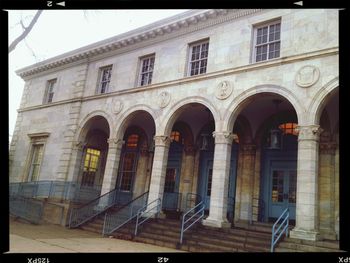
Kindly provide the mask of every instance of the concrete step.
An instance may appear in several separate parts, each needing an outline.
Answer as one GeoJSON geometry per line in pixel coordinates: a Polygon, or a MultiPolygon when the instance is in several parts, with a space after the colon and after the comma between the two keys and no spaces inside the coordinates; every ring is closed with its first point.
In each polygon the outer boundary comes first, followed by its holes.
{"type": "Polygon", "coordinates": [[[318,247],[339,250],[339,242],[337,241],[328,240],[314,241],[303,240],[299,239],[291,238],[287,238],[283,240],[286,242],[295,243],[307,245],[316,246],[318,247]]]}
{"type": "Polygon", "coordinates": [[[287,242],[283,241],[278,244],[278,248],[284,248],[291,249],[296,251],[307,252],[341,252],[337,249],[334,249],[322,247],[320,247],[313,245],[309,245],[292,242],[287,242]]]}
{"type": "Polygon", "coordinates": [[[139,235],[141,236],[138,236],[134,237],[133,241],[140,242],[144,243],[149,244],[166,247],[171,248],[177,248],[177,243],[163,239],[157,239],[146,237],[139,235]]]}

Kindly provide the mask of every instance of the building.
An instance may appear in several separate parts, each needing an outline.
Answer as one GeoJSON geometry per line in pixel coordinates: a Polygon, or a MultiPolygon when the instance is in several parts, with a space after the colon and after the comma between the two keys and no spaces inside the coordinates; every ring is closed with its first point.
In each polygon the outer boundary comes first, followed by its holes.
{"type": "Polygon", "coordinates": [[[116,189],[120,190],[123,200],[129,201],[149,190],[148,202],[161,198],[164,211],[173,210],[186,211],[188,196],[195,195],[205,201],[206,217],[202,224],[220,228],[229,227],[230,223],[243,220],[270,222],[279,217],[285,208],[289,207],[291,223],[295,225],[289,236],[308,240],[327,239],[337,240],[339,235],[339,154],[338,11],[319,9],[266,10],[254,9],[191,10],[189,11],[21,69],[17,72],[26,82],[10,149],[10,182],[55,181],[74,182],[78,185],[95,188],[100,196],[116,189]]]}

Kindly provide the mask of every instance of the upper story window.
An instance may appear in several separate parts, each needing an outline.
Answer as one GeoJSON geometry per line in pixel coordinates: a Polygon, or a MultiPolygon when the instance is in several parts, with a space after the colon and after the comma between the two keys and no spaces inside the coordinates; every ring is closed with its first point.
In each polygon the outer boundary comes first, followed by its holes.
{"type": "Polygon", "coordinates": [[[155,55],[150,55],[152,56],[148,56],[141,59],[141,63],[139,79],[139,86],[141,86],[150,85],[152,82],[153,71],[154,69],[155,55]]]}
{"type": "Polygon", "coordinates": [[[109,86],[111,78],[112,66],[110,66],[112,65],[100,68],[100,72],[98,88],[98,93],[101,94],[107,93],[109,89],[109,86]]]}
{"type": "Polygon", "coordinates": [[[279,57],[280,55],[280,35],[281,21],[274,21],[263,25],[257,26],[254,30],[254,61],[256,62],[263,61],[279,57]]]}
{"type": "Polygon", "coordinates": [[[297,123],[293,123],[289,122],[287,123],[283,123],[278,126],[280,130],[281,129],[283,133],[283,134],[287,135],[288,134],[296,135],[297,137],[298,133],[296,129],[297,127],[297,123]]]}
{"type": "Polygon", "coordinates": [[[44,103],[51,103],[53,99],[55,88],[57,80],[58,79],[54,79],[47,81],[47,83],[44,99],[44,103]]]}
{"type": "Polygon", "coordinates": [[[190,51],[188,75],[190,76],[202,74],[206,73],[207,68],[207,64],[209,45],[209,40],[204,40],[206,41],[199,42],[192,44],[190,44],[190,51]]]}

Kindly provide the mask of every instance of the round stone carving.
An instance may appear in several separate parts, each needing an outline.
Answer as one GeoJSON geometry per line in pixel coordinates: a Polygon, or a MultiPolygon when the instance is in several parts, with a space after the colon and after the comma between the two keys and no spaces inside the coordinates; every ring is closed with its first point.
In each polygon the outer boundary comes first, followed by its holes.
{"type": "Polygon", "coordinates": [[[169,92],[165,91],[161,93],[160,93],[159,97],[158,102],[159,107],[162,108],[166,107],[170,102],[171,96],[169,92]]]}
{"type": "Polygon", "coordinates": [[[113,100],[112,103],[112,110],[114,114],[117,114],[121,112],[123,108],[123,102],[119,100],[113,100]]]}
{"type": "Polygon", "coordinates": [[[233,90],[232,86],[229,81],[221,81],[217,87],[215,95],[217,99],[223,100],[229,97],[231,94],[233,90]]]}
{"type": "Polygon", "coordinates": [[[309,87],[315,84],[318,80],[320,76],[320,72],[318,68],[315,66],[310,65],[306,65],[299,69],[296,75],[296,76],[295,80],[297,85],[304,88],[307,87],[309,87]]]}

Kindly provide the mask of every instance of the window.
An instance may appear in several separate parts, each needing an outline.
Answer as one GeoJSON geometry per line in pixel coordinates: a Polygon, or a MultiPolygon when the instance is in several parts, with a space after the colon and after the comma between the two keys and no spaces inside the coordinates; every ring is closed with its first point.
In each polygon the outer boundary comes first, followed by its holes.
{"type": "Polygon", "coordinates": [[[172,131],[170,137],[170,138],[172,142],[174,141],[180,143],[181,139],[181,135],[179,131],[172,131]]]}
{"type": "Polygon", "coordinates": [[[44,98],[44,103],[50,103],[52,102],[54,93],[57,80],[58,79],[54,79],[47,81],[47,85],[44,98]]]}
{"type": "Polygon", "coordinates": [[[284,123],[279,125],[279,129],[281,129],[283,133],[283,134],[287,135],[288,134],[294,135],[298,135],[298,132],[296,131],[297,125],[297,123],[284,123]]]}
{"type": "Polygon", "coordinates": [[[108,66],[106,67],[100,68],[100,74],[98,88],[98,93],[101,94],[107,93],[109,89],[109,86],[111,78],[112,66],[108,66]]]}
{"type": "Polygon", "coordinates": [[[271,59],[276,58],[280,56],[280,31],[281,21],[275,21],[268,24],[263,25],[255,28],[254,52],[254,56],[255,62],[257,62],[271,59]]]}
{"type": "Polygon", "coordinates": [[[32,155],[31,164],[29,172],[28,181],[38,181],[39,177],[40,167],[42,162],[43,156],[43,151],[44,145],[42,144],[37,144],[32,146],[32,155]]]}
{"type": "Polygon", "coordinates": [[[97,149],[87,148],[84,161],[83,175],[81,185],[84,186],[93,186],[94,184],[95,176],[98,169],[99,160],[101,152],[97,149]]]}
{"type": "Polygon", "coordinates": [[[153,55],[141,59],[141,64],[139,81],[139,85],[141,86],[150,85],[152,82],[152,77],[154,68],[155,56],[153,55]]]}
{"type": "Polygon", "coordinates": [[[202,42],[193,44],[190,45],[189,69],[188,72],[190,76],[202,74],[206,73],[207,65],[209,42],[208,40],[202,42]]]}

